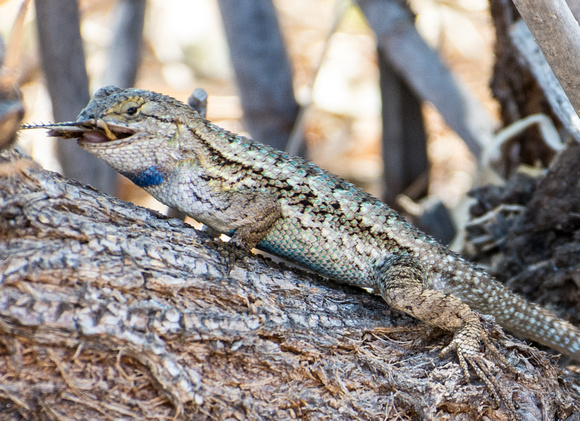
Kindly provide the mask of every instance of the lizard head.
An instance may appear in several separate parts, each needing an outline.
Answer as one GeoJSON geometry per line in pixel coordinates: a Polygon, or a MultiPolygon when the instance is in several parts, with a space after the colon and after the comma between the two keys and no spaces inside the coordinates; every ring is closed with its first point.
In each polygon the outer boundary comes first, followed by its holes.
{"type": "Polygon", "coordinates": [[[179,122],[190,120],[196,112],[187,105],[172,98],[150,91],[135,89],[122,89],[112,86],[100,88],[74,122],[70,122],[33,126],[22,126],[26,128],[48,128],[50,136],[65,138],[76,138],[79,146],[101,159],[140,186],[146,187],[162,181],[162,175],[167,167],[178,158],[178,150],[176,146],[178,139],[179,122]]]}
{"type": "MultiPolygon", "coordinates": [[[[146,147],[142,143],[147,143],[156,148],[162,145],[167,140],[168,136],[174,134],[174,127],[180,116],[186,110],[192,112],[191,108],[180,102],[170,97],[150,91],[130,88],[122,89],[112,86],[108,86],[100,89],[96,92],[91,100],[78,116],[74,125],[80,129],[78,140],[79,145],[90,152],[97,154],[99,149],[107,150],[128,148],[137,143],[140,150],[146,147]]],[[[58,135],[60,131],[56,127],[49,134],[58,135]]],[[[66,137],[71,137],[73,130],[66,137]]]]}

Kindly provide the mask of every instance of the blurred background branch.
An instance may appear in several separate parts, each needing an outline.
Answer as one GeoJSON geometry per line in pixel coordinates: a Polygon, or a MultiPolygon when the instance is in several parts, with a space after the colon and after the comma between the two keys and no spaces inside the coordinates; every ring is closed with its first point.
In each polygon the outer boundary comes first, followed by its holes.
{"type": "MultiPolygon", "coordinates": [[[[141,87],[164,92],[185,100],[196,87],[204,87],[209,94],[208,118],[230,129],[284,149],[298,116],[299,104],[304,107],[295,134],[301,145],[298,151],[320,165],[355,182],[415,218],[415,222],[444,241],[450,241],[455,231],[442,205],[456,209],[469,188],[483,144],[489,144],[498,128],[539,112],[553,119],[564,140],[575,134],[561,97],[553,98],[532,64],[521,62],[532,55],[519,50],[514,28],[522,21],[513,5],[505,0],[491,0],[489,11],[483,1],[392,0],[326,1],[250,1],[241,3],[227,0],[174,1],[170,4],[159,0],[124,0],[112,1],[36,0],[36,16],[28,19],[38,27],[38,41],[46,89],[36,71],[39,62],[30,25],[25,26],[24,92],[29,107],[27,119],[73,120],[88,101],[90,92],[105,84],[141,87]],[[52,117],[47,112],[45,88],[51,97],[52,117]],[[493,32],[497,38],[494,66],[493,32]],[[492,77],[492,93],[486,85],[492,77]]],[[[60,171],[100,189],[152,207],[163,208],[99,162],[94,162],[71,142],[57,142],[60,171]]],[[[535,128],[531,128],[506,142],[494,166],[505,178],[522,164],[547,166],[554,155],[535,128]]],[[[33,140],[22,134],[21,143],[45,165],[52,166],[47,139],[33,140]]],[[[18,1],[4,1],[3,8],[18,1]]]]}
{"type": "MultiPolygon", "coordinates": [[[[79,113],[90,100],[89,82],[86,70],[84,49],[80,31],[79,11],[76,0],[35,0],[36,20],[42,65],[52,105],[52,111],[55,121],[74,121],[79,113]]],[[[104,163],[79,148],[73,140],[58,142],[57,147],[58,158],[64,175],[89,184],[102,191],[112,194],[116,193],[116,173],[104,163]]]]}
{"type": "MultiPolygon", "coordinates": [[[[580,115],[580,84],[577,79],[580,72],[580,27],[565,0],[513,0],[515,4],[539,46],[577,113],[580,115]]],[[[572,4],[576,4],[576,1],[568,0],[572,4]]]]}
{"type": "Polygon", "coordinates": [[[298,105],[294,97],[293,77],[284,42],[279,27],[275,8],[270,0],[248,0],[241,2],[234,0],[218,0],[229,48],[230,56],[235,73],[242,106],[244,113],[244,125],[253,138],[260,139],[281,150],[285,149],[298,112],[298,105]]]}

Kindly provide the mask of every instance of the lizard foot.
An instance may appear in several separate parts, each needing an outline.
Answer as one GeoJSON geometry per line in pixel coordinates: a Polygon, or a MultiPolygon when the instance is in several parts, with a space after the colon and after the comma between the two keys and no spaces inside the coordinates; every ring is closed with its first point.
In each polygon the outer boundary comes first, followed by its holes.
{"type": "Polygon", "coordinates": [[[518,420],[516,411],[516,407],[508,393],[501,387],[492,373],[488,365],[496,365],[486,358],[484,354],[480,351],[480,341],[494,358],[500,362],[509,371],[517,376],[518,374],[515,369],[496,348],[490,340],[488,334],[479,326],[467,326],[462,329],[457,331],[451,343],[440,352],[440,357],[444,357],[451,352],[455,351],[458,357],[460,365],[464,374],[466,382],[470,382],[469,366],[471,367],[479,379],[485,383],[486,387],[496,403],[497,407],[501,407],[502,401],[511,414],[512,419],[518,420]]]}
{"type": "Polygon", "coordinates": [[[236,262],[243,262],[247,254],[244,249],[240,248],[236,243],[228,242],[224,242],[218,238],[214,239],[217,248],[220,253],[225,258],[226,262],[226,274],[229,275],[235,266],[236,262]]]}

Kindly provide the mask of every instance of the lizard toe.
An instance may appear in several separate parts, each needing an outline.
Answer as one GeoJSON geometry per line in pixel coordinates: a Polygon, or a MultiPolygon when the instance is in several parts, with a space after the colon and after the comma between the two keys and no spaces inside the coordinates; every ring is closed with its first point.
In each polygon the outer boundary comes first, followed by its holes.
{"type": "Polygon", "coordinates": [[[489,360],[481,350],[481,343],[496,361],[498,361],[512,373],[517,374],[515,369],[497,349],[490,339],[487,333],[481,328],[472,326],[468,326],[456,332],[451,343],[440,352],[440,356],[443,357],[453,351],[455,351],[467,383],[470,383],[470,368],[475,373],[477,378],[484,382],[495,403],[496,407],[500,407],[502,402],[510,413],[510,418],[517,420],[516,406],[508,392],[503,389],[492,372],[496,365],[493,361],[489,360]]]}
{"type": "Polygon", "coordinates": [[[238,262],[243,262],[247,256],[246,251],[242,248],[234,241],[225,242],[219,239],[215,239],[216,247],[225,260],[226,270],[228,276],[238,262]]]}

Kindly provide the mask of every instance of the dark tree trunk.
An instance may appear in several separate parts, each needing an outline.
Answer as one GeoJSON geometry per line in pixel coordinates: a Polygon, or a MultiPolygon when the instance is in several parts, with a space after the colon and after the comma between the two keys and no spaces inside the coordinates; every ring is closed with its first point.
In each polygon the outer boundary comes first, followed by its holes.
{"type": "Polygon", "coordinates": [[[253,138],[281,150],[285,148],[298,113],[298,105],[294,97],[292,74],[272,0],[247,0],[242,2],[231,0],[220,0],[219,4],[230,51],[230,55],[235,72],[244,115],[244,121],[247,129],[253,138]]]}
{"type": "Polygon", "coordinates": [[[141,58],[143,39],[143,33],[146,4],[146,0],[118,0],[115,9],[114,15],[116,19],[115,31],[112,44],[109,48],[109,63],[103,78],[103,85],[114,85],[121,88],[134,87],[141,58]]]}
{"type": "MultiPolygon", "coordinates": [[[[86,105],[90,99],[88,77],[86,72],[84,51],[80,31],[78,6],[76,0],[36,0],[36,20],[38,28],[41,57],[46,80],[52,103],[54,117],[56,121],[74,121],[79,113],[86,105]]],[[[73,140],[58,142],[57,148],[58,156],[64,172],[67,176],[89,184],[100,190],[113,194],[116,189],[117,175],[113,169],[78,147],[73,140]]]]}

